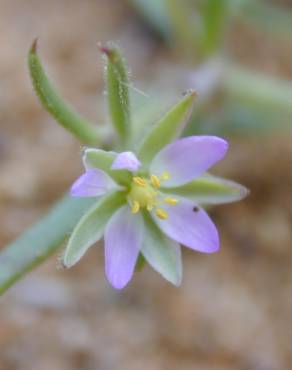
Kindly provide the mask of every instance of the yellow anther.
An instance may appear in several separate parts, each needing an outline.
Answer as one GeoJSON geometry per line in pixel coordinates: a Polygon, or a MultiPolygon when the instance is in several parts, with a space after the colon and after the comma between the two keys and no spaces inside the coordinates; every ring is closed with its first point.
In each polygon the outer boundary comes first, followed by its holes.
{"type": "Polygon", "coordinates": [[[133,177],[133,179],[134,183],[140,186],[144,186],[143,187],[147,185],[146,179],[145,181],[143,178],[139,177],[133,177]]]}
{"type": "Polygon", "coordinates": [[[162,220],[166,220],[168,217],[168,215],[166,211],[160,208],[157,208],[156,211],[156,215],[162,220]]]}
{"type": "Polygon", "coordinates": [[[176,199],[171,197],[166,197],[164,200],[164,202],[170,205],[175,205],[179,203],[179,200],[176,199]]]}
{"type": "Polygon", "coordinates": [[[160,177],[161,180],[168,180],[170,178],[170,174],[166,171],[165,172],[164,171],[160,177]]]}
{"type": "Polygon", "coordinates": [[[135,201],[134,201],[132,205],[131,212],[134,214],[138,213],[140,209],[140,205],[139,202],[135,201]]]}
{"type": "Polygon", "coordinates": [[[151,182],[154,187],[158,189],[160,186],[160,182],[159,178],[155,175],[151,175],[151,182]]]}

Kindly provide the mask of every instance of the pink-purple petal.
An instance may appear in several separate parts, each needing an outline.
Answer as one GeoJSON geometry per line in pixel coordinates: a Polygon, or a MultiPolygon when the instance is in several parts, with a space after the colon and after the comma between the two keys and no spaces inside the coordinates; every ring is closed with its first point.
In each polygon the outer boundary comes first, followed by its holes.
{"type": "Polygon", "coordinates": [[[105,270],[107,278],[112,286],[117,289],[122,289],[128,284],[133,274],[138,255],[142,245],[143,237],[143,220],[141,214],[132,214],[128,205],[125,205],[116,212],[109,221],[106,228],[104,237],[105,243],[105,270]]]}
{"type": "Polygon", "coordinates": [[[224,140],[215,136],[192,136],[180,139],[164,147],[156,156],[153,160],[150,166],[150,172],[158,176],[163,174],[164,172],[168,172],[170,176],[169,180],[164,181],[162,185],[168,187],[178,186],[193,180],[208,170],[213,165],[224,157],[228,148],[228,143],[224,140]]]}
{"type": "Polygon", "coordinates": [[[115,182],[103,171],[96,168],[93,168],[88,170],[77,179],[73,184],[70,192],[71,196],[78,197],[92,197],[99,196],[104,194],[108,191],[116,188],[115,182]]]}
{"type": "Polygon", "coordinates": [[[123,152],[118,154],[114,160],[111,166],[111,169],[117,170],[121,170],[123,169],[127,170],[131,172],[136,172],[139,168],[141,164],[133,152],[127,151],[128,152],[123,152]]]}
{"type": "Polygon", "coordinates": [[[197,251],[205,253],[212,253],[217,251],[220,246],[218,232],[215,225],[204,210],[185,198],[180,198],[178,205],[166,205],[162,207],[168,212],[168,218],[164,220],[159,219],[154,213],[153,216],[154,219],[162,231],[169,237],[177,242],[197,251]]]}

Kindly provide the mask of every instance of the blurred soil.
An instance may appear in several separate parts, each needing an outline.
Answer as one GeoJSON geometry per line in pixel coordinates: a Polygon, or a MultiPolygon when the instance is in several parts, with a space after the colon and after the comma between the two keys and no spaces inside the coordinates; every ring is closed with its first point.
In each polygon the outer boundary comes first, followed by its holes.
{"type": "MultiPolygon", "coordinates": [[[[280,132],[275,136],[231,140],[231,151],[217,172],[244,184],[251,189],[251,197],[237,204],[222,206],[212,209],[211,214],[221,232],[222,250],[214,255],[204,255],[184,250],[184,280],[181,288],[174,288],[149,268],[137,274],[128,288],[120,293],[111,289],[104,277],[102,248],[93,248],[75,268],[66,272],[56,268],[56,258],[52,258],[9,291],[0,301],[0,370],[102,370],[113,369],[142,370],[292,370],[291,288],[292,284],[292,207],[291,136],[280,132]]],[[[40,39],[41,51],[52,77],[65,97],[88,117],[102,123],[104,115],[102,64],[96,48],[97,41],[118,40],[128,55],[134,78],[143,79],[143,73],[149,75],[167,54],[161,44],[139,20],[123,1],[105,0],[52,0],[47,2],[36,0],[0,0],[0,128],[0,214],[1,218],[0,237],[1,246],[15,238],[52,204],[81,172],[79,145],[41,109],[32,92],[26,66],[26,54],[31,42],[37,35],[40,39]]],[[[234,51],[238,58],[268,72],[271,61],[280,74],[292,75],[287,68],[288,61],[278,60],[273,50],[281,48],[276,41],[270,39],[261,44],[260,37],[238,27],[241,49],[233,36],[234,51]],[[245,38],[253,42],[249,48],[245,42],[245,38]],[[259,58],[260,53],[270,58],[259,58]]],[[[286,55],[287,49],[283,43],[282,53],[286,55]]]]}

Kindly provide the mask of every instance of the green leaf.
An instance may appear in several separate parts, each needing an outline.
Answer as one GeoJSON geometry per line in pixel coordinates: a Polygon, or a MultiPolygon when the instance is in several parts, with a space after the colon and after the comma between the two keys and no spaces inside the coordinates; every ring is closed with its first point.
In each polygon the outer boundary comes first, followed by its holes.
{"type": "Polygon", "coordinates": [[[145,236],[141,251],[144,257],[149,264],[167,280],[177,286],[181,285],[182,275],[182,271],[181,252],[180,245],[165,236],[155,224],[148,213],[144,213],[145,229],[145,236]]]}
{"type": "Polygon", "coordinates": [[[109,151],[105,151],[100,149],[87,148],[84,152],[83,157],[83,161],[85,168],[99,168],[105,172],[119,184],[124,185],[128,185],[131,180],[131,176],[129,171],[123,170],[111,170],[111,166],[113,161],[117,155],[117,153],[109,151]]]}
{"type": "Polygon", "coordinates": [[[265,32],[266,37],[270,35],[266,35],[267,31],[271,36],[275,36],[280,37],[290,42],[292,30],[291,26],[292,22],[292,15],[291,8],[287,6],[279,6],[276,2],[274,3],[269,1],[261,0],[253,1],[255,0],[246,0],[242,2],[242,10],[239,15],[241,16],[243,21],[247,23],[248,26],[256,27],[262,30],[260,32],[265,32]]]}
{"type": "Polygon", "coordinates": [[[66,196],[50,210],[47,215],[30,228],[16,240],[0,251],[0,294],[2,294],[13,284],[27,273],[32,270],[44,261],[53,253],[57,250],[61,244],[65,240],[84,212],[89,208],[92,203],[92,199],[79,199],[66,196]]]}
{"type": "Polygon", "coordinates": [[[85,144],[93,146],[100,144],[100,136],[97,129],[94,128],[68,105],[57,92],[49,80],[45,72],[40,58],[37,53],[37,40],[35,40],[29,52],[28,59],[29,70],[34,89],[43,107],[55,118],[57,122],[79,139],[85,144]]]}
{"type": "Polygon", "coordinates": [[[191,182],[186,184],[179,187],[171,188],[164,188],[161,190],[165,193],[175,194],[191,199],[195,202],[202,204],[220,204],[234,202],[242,199],[248,195],[249,191],[243,186],[235,182],[210,175],[205,175],[191,182]]]}
{"type": "Polygon", "coordinates": [[[194,102],[196,95],[195,91],[190,91],[192,92],[187,93],[184,97],[155,124],[150,131],[143,141],[139,150],[138,156],[142,163],[147,166],[158,152],[166,145],[179,136],[184,128],[192,113],[194,102]]]}
{"type": "Polygon", "coordinates": [[[115,211],[118,208],[125,202],[124,194],[120,192],[114,192],[102,198],[82,217],[73,231],[69,240],[62,260],[65,267],[70,267],[77,263],[87,250],[103,236],[105,226],[111,216],[115,211]]]}
{"type": "Polygon", "coordinates": [[[107,93],[110,114],[112,122],[121,139],[122,144],[125,144],[128,140],[131,132],[130,117],[130,104],[128,86],[129,86],[128,73],[124,58],[116,47],[102,47],[101,45],[100,49],[107,57],[106,73],[107,93]]]}

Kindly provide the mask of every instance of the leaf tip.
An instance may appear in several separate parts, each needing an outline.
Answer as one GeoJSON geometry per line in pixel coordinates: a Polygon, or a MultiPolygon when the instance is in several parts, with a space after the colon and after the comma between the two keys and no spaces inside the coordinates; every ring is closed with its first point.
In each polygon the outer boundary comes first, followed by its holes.
{"type": "Polygon", "coordinates": [[[39,38],[37,37],[33,40],[30,50],[30,52],[36,54],[37,52],[39,38]]]}

